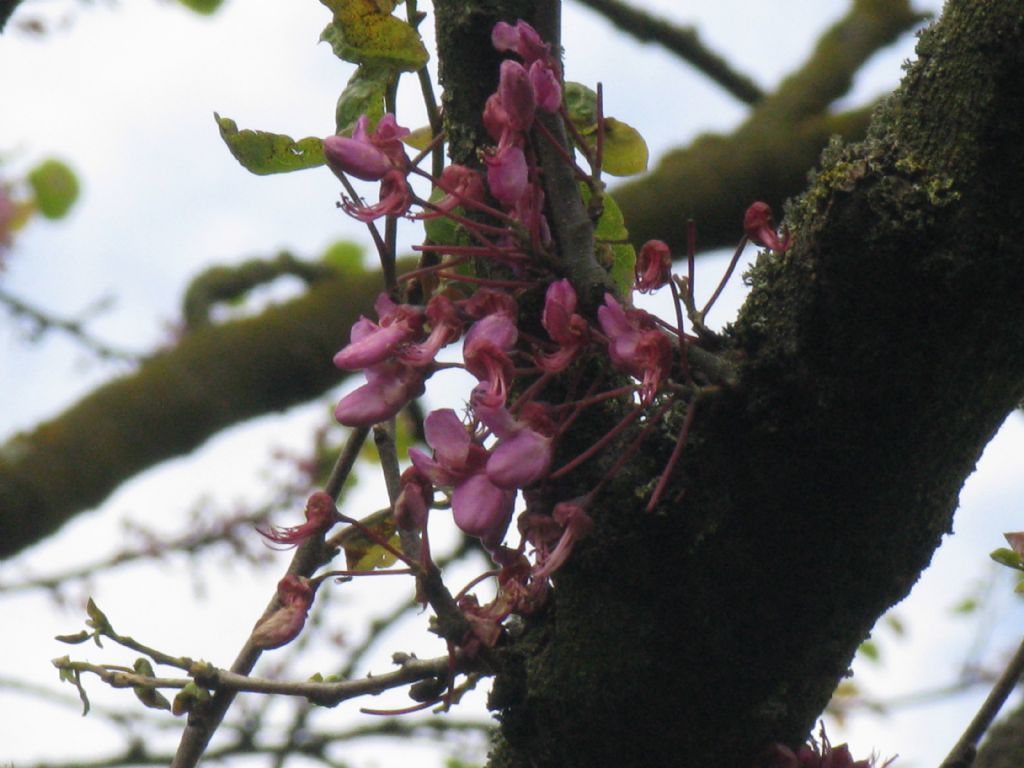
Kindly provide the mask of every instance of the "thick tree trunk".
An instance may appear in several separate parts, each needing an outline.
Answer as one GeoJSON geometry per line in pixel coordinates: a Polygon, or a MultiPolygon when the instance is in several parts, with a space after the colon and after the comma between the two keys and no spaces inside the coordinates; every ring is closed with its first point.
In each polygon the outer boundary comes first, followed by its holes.
{"type": "Polygon", "coordinates": [[[645,513],[645,498],[670,449],[680,414],[668,419],[666,439],[617,477],[594,511],[597,528],[557,580],[556,598],[546,613],[530,621],[508,652],[512,672],[498,679],[493,702],[500,709],[504,736],[492,759],[493,766],[667,765],[730,768],[749,766],[765,743],[802,741],[877,616],[907,593],[950,525],[960,487],[992,434],[1024,394],[1024,248],[1019,241],[1024,207],[1024,7],[1016,0],[957,0],[922,41],[902,87],[876,116],[865,143],[827,151],[821,171],[788,215],[796,243],[786,254],[763,255],[751,276],[753,289],[723,352],[742,366],[739,385],[703,399],[669,501],[685,489],[683,501],[645,513]]]}

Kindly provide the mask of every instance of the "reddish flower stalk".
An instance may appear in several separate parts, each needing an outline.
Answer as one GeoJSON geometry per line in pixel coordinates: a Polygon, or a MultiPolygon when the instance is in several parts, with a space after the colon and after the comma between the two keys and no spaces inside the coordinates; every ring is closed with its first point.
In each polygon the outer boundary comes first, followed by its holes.
{"type": "Polygon", "coordinates": [[[550,473],[549,478],[555,480],[570,472],[588,460],[602,451],[640,416],[643,411],[643,408],[633,408],[616,426],[595,443],[573,459],[558,469],[550,473]]]}
{"type": "Polygon", "coordinates": [[[682,427],[674,449],[663,471],[647,505],[646,511],[651,512],[659,502],[673,470],[678,461],[686,442],[696,410],[697,400],[696,398],[688,404],[682,427]]]}

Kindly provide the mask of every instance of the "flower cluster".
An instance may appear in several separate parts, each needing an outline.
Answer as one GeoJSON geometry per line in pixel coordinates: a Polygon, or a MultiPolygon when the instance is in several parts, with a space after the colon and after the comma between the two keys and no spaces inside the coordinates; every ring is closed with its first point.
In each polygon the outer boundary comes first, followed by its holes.
{"type": "MultiPolygon", "coordinates": [[[[579,541],[594,531],[591,507],[604,485],[636,452],[673,403],[683,401],[687,413],[677,444],[650,499],[649,510],[657,504],[687,436],[699,390],[686,363],[686,347],[705,337],[683,333],[681,302],[699,332],[702,315],[692,305],[692,285],[682,299],[673,280],[670,246],[654,239],[643,245],[636,261],[634,289],[646,294],[671,285],[678,309],[676,328],[631,305],[629,297],[607,293],[592,318],[580,313],[574,284],[555,272],[536,142],[556,140],[538,121],[563,111],[559,63],[532,26],[499,22],[491,34],[495,49],[512,56],[501,63],[497,89],[486,101],[482,122],[495,145],[480,152],[483,171],[451,164],[436,179],[422,171],[408,158],[401,140],[409,132],[386,114],[372,130],[365,115],[358,120],[350,137],[334,136],[323,141],[326,160],[336,175],[380,183],[379,202],[371,207],[346,198],[342,206],[350,216],[369,223],[382,216],[446,217],[461,227],[460,242],[431,242],[416,248],[438,258],[402,279],[434,273],[423,304],[399,303],[397,288],[376,298],[374,320],[363,316],[351,327],[350,342],[333,357],[337,368],[365,373],[365,383],[342,398],[334,411],[338,423],[365,428],[390,419],[424,391],[429,377],[442,368],[461,367],[476,380],[461,410],[438,408],[423,420],[427,450],[411,448],[394,507],[395,525],[405,533],[426,535],[431,510],[450,507],[453,520],[464,533],[479,539],[497,565],[498,595],[484,606],[471,594],[460,593],[456,601],[472,629],[462,647],[494,646],[510,613],[528,614],[543,602],[553,575],[565,564],[579,541]],[[560,436],[590,407],[617,398],[625,416],[593,445],[555,468],[560,436]],[[618,441],[623,446],[588,492],[570,499],[559,498],[559,480],[618,441]],[[471,259],[496,261],[509,279],[494,279],[452,270],[471,259]],[[428,177],[443,194],[431,202],[418,199],[407,181],[413,172],[428,177]],[[584,381],[599,360],[622,375],[601,392],[602,379],[584,381]],[[519,306],[536,306],[543,291],[541,321],[521,323],[519,306]],[[505,543],[521,491],[525,504],[517,521],[518,546],[505,543]],[[438,363],[438,353],[462,338],[460,361],[438,363]]],[[[281,586],[278,615],[261,630],[266,644],[299,629],[315,587],[290,582],[281,586]]],[[[264,533],[274,543],[290,545],[325,532],[341,518],[331,498],[322,493],[311,496],[303,525],[264,533]]],[[[788,247],[790,237],[778,238],[768,206],[755,203],[744,221],[748,239],[780,251],[788,247]]],[[[419,556],[429,561],[429,546],[419,556]]]]}

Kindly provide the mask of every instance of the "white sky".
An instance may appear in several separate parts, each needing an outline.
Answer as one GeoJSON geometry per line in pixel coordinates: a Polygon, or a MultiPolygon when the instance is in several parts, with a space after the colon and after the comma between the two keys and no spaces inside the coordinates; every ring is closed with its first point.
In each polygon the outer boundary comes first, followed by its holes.
{"type": "MultiPolygon", "coordinates": [[[[89,327],[110,344],[144,352],[166,338],[166,325],[176,320],[182,291],[197,270],[289,248],[310,258],[341,236],[365,240],[362,227],[336,212],[337,182],[322,170],[259,179],[244,172],[223,147],[212,118],[214,109],[246,126],[304,136],[332,133],[334,102],[352,69],[315,42],[329,15],[317,0],[230,1],[210,20],[157,0],[91,4],[27,1],[18,15],[72,16],[74,22],[39,40],[11,32],[0,40],[0,151],[14,173],[51,154],[65,158],[83,178],[84,196],[69,219],[57,225],[33,224],[20,236],[1,286],[57,314],[73,315],[109,296],[115,303],[89,327]]],[[[986,552],[1002,544],[1001,531],[1021,529],[1019,456],[1024,434],[1021,417],[1013,417],[990,447],[963,495],[956,531],[901,611],[911,636],[896,642],[882,631],[883,663],[858,674],[870,691],[908,692],[935,687],[952,679],[977,630],[972,622],[951,620],[949,608],[991,572],[986,552]]],[[[29,568],[36,573],[91,560],[120,543],[123,518],[174,531],[195,499],[208,493],[226,505],[259,499],[257,476],[269,464],[269,446],[305,447],[309,432],[330,406],[328,401],[227,431],[191,457],[172,462],[127,484],[96,513],[76,521],[56,537],[0,571],[0,583],[29,568]]],[[[633,45],[593,14],[569,3],[564,24],[568,78],[605,86],[606,110],[640,128],[656,156],[704,131],[730,129],[746,114],[736,101],[654,47],[633,45]]],[[[234,572],[222,564],[200,574],[211,596],[207,603],[192,599],[191,576],[179,565],[122,571],[97,579],[90,589],[119,629],[227,665],[258,614],[286,560],[266,573],[234,572]]],[[[784,0],[771,4],[732,0],[697,4],[658,0],[643,7],[698,26],[705,40],[768,88],[805,58],[820,31],[843,13],[848,3],[837,0],[784,0]]],[[[73,343],[55,334],[35,345],[24,342],[22,327],[8,319],[0,323],[0,438],[58,412],[120,368],[96,362],[73,343]]],[[[5,735],[0,762],[106,754],[119,744],[100,720],[0,692],[5,735]],[[42,720],[60,739],[40,738],[42,720]]],[[[967,721],[980,694],[895,714],[892,718],[859,717],[832,740],[852,739],[856,753],[901,753],[900,767],[935,765],[967,721]]],[[[0,676],[57,685],[49,659],[69,651],[49,638],[82,627],[81,606],[57,609],[44,595],[0,598],[5,628],[0,676]]],[[[851,103],[891,90],[914,44],[909,36],[874,58],[859,76],[851,103]]],[[[1021,610],[1006,596],[993,611],[986,659],[996,658],[1016,642],[1006,631],[1021,610]]],[[[382,584],[344,607],[356,634],[363,614],[389,599],[382,584]]],[[[356,765],[406,764],[410,756],[372,746],[349,753],[356,765]]],[[[743,298],[736,279],[713,315],[722,323],[743,298]]],[[[410,651],[421,641],[420,632],[404,632],[390,647],[410,651]]],[[[400,121],[417,125],[411,91],[401,103],[400,121]]],[[[721,255],[701,262],[708,286],[723,264],[721,255]]],[[[95,699],[125,703],[124,692],[110,694],[91,681],[95,699]]],[[[78,647],[93,661],[109,661],[112,654],[78,647]]],[[[378,507],[372,486],[355,503],[378,507]]],[[[340,707],[334,714],[350,723],[355,707],[340,707]]],[[[917,3],[937,11],[938,0],[917,3]]]]}

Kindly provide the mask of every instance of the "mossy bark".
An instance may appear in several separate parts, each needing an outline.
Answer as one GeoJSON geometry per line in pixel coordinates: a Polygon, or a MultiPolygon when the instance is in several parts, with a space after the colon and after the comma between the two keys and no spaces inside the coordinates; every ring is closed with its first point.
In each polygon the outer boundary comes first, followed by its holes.
{"type": "Polygon", "coordinates": [[[919,43],[919,60],[875,119],[864,143],[826,152],[822,170],[789,213],[796,243],[788,253],[763,255],[752,275],[753,290],[729,338],[727,353],[742,361],[740,385],[702,402],[669,500],[685,489],[682,501],[646,514],[642,493],[665,460],[679,415],[668,421],[666,439],[618,477],[593,514],[598,527],[557,580],[556,598],[545,615],[533,619],[508,651],[515,673],[497,681],[494,702],[501,710],[502,738],[491,761],[494,766],[749,766],[768,742],[802,742],[878,615],[908,592],[950,526],[960,488],[988,440],[1024,394],[1024,247],[1019,242],[1024,206],[1024,85],[1024,9],[1017,0],[958,1],[919,43]]]}

